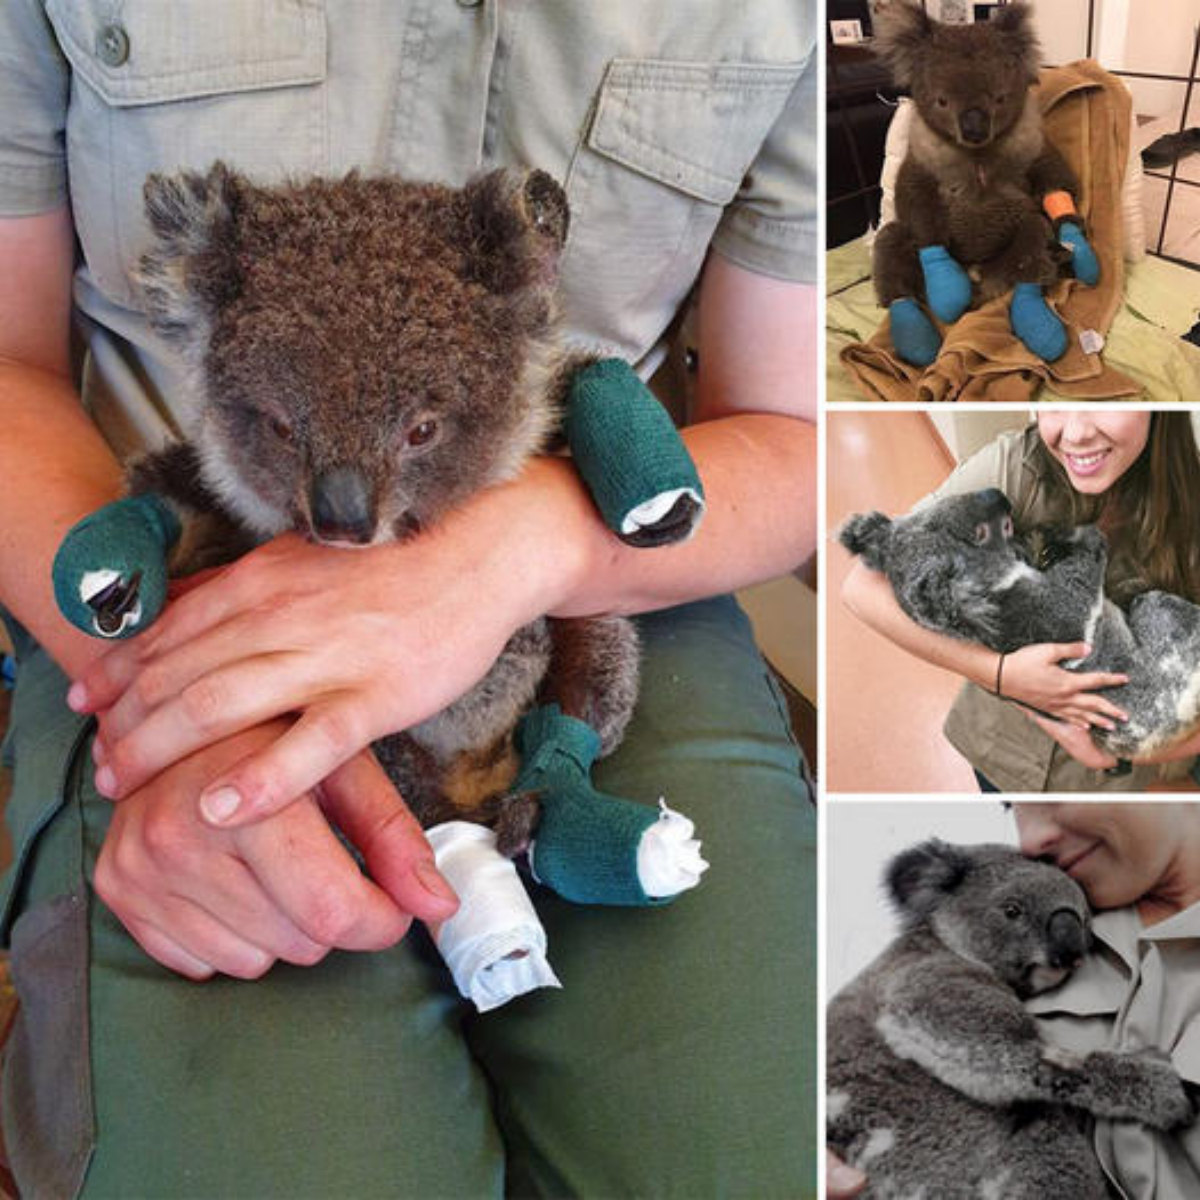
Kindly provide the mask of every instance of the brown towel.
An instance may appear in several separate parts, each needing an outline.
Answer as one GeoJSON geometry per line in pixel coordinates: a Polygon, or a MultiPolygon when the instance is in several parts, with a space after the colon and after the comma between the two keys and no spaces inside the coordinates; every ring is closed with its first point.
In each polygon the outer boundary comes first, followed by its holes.
{"type": "Polygon", "coordinates": [[[840,357],[859,387],[870,399],[892,401],[1029,401],[1041,381],[1051,381],[1056,392],[1073,399],[1099,400],[1140,394],[1140,386],[1104,364],[1099,354],[1085,354],[1078,341],[1081,329],[1106,334],[1122,300],[1124,274],[1121,190],[1129,153],[1131,97],[1124,85],[1090,59],[1042,71],[1036,95],[1042,110],[1047,139],[1063,154],[1080,180],[1079,209],[1088,222],[1088,237],[1101,263],[1101,280],[1094,289],[1066,279],[1048,292],[1047,300],[1068,325],[1069,349],[1061,359],[1050,365],[1037,358],[1013,335],[1009,322],[1009,296],[996,298],[943,330],[946,336],[938,359],[926,370],[904,363],[893,352],[887,320],[868,343],[845,347],[840,357]]]}

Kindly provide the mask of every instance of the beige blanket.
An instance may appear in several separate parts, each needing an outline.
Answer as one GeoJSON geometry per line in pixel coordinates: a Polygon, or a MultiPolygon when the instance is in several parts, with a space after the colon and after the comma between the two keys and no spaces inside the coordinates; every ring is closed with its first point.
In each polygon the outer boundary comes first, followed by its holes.
{"type": "Polygon", "coordinates": [[[1121,219],[1121,189],[1129,152],[1131,97],[1122,83],[1090,60],[1044,70],[1036,91],[1048,140],[1063,154],[1080,180],[1079,209],[1088,223],[1088,237],[1101,262],[1101,278],[1095,289],[1064,279],[1046,297],[1068,326],[1070,348],[1062,358],[1049,365],[1027,350],[1010,329],[1007,296],[997,298],[943,329],[945,340],[937,360],[927,369],[911,366],[894,355],[887,320],[869,342],[846,347],[840,356],[858,386],[870,399],[890,401],[1028,401],[1042,381],[1050,383],[1055,392],[1073,399],[1096,400],[1138,395],[1140,387],[1120,372],[1105,366],[1101,353],[1086,353],[1079,340],[1083,330],[1105,334],[1121,302],[1124,273],[1121,219]]]}

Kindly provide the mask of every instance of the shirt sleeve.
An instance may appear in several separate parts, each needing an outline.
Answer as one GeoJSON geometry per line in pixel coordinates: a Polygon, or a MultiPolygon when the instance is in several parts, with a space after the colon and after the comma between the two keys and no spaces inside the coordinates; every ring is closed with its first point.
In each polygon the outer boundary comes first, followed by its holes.
{"type": "Polygon", "coordinates": [[[818,228],[817,123],[820,107],[817,91],[818,55],[814,49],[732,204],[727,207],[712,241],[713,248],[728,260],[755,273],[793,282],[813,283],[817,280],[818,228]]]}
{"type": "Polygon", "coordinates": [[[65,151],[65,124],[70,82],[68,69],[40,0],[4,0],[0,7],[0,216],[28,216],[58,208],[67,198],[67,177],[65,151]]]}

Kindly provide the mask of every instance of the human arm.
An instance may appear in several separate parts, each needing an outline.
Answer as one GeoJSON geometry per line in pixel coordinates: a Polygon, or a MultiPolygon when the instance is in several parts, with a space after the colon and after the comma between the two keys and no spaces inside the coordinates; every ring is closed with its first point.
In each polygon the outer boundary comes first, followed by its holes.
{"type": "Polygon", "coordinates": [[[141,779],[214,738],[282,711],[301,711],[301,720],[277,744],[223,779],[246,798],[242,818],[275,809],[309,787],[328,767],[385,732],[410,726],[441,709],[480,678],[514,629],[543,613],[562,616],[645,611],[724,591],[787,571],[811,552],[815,539],[815,440],[812,356],[814,290],[757,276],[712,256],[700,299],[700,422],[683,433],[704,481],[709,510],[697,534],[687,543],[650,552],[627,548],[603,527],[568,461],[538,458],[515,481],[481,494],[415,540],[353,552],[310,546],[293,537],[279,538],[180,600],[149,633],[113,651],[82,680],[84,708],[108,709],[115,737],[107,748],[113,795],[126,795],[141,779]]]}
{"type": "Polygon", "coordinates": [[[999,680],[1001,696],[1044,713],[1050,713],[1074,728],[1085,731],[1091,724],[1111,728],[1111,721],[1125,720],[1125,714],[1116,706],[1093,690],[1123,683],[1126,677],[1097,672],[1073,673],[1057,665],[1064,659],[1084,657],[1088,648],[1082,643],[1029,646],[1004,656],[1002,668],[998,652],[927,629],[913,621],[901,608],[885,575],[857,561],[843,584],[842,600],[859,619],[903,649],[933,665],[953,672],[994,694],[999,680]]]}

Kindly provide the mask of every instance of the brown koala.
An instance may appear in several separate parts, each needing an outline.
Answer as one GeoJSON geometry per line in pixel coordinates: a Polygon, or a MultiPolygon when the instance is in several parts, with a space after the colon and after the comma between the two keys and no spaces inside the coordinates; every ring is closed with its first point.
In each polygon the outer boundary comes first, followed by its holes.
{"type": "Polygon", "coordinates": [[[1051,222],[1042,209],[1044,197],[1055,192],[1075,196],[1078,182],[1062,157],[1044,138],[1039,110],[1031,89],[1037,80],[1040,55],[1027,4],[1005,5],[990,21],[961,26],[940,24],[907,0],[897,0],[877,18],[877,49],[899,86],[909,89],[915,106],[907,151],[895,187],[896,220],[881,228],[874,249],[874,278],[880,304],[891,309],[893,341],[902,359],[925,366],[935,358],[941,337],[915,303],[921,297],[943,322],[954,322],[966,309],[1017,288],[1012,311],[1013,330],[1033,352],[1050,362],[1066,351],[1066,330],[1041,297],[1041,288],[1056,281],[1069,261],[1081,281],[1095,283],[1099,268],[1084,236],[1082,219],[1072,212],[1051,222]]]}
{"type": "MultiPolygon", "coordinates": [[[[565,193],[547,174],[494,171],[460,189],[361,176],[260,188],[218,163],[206,175],[152,176],[145,187],[153,244],[140,263],[140,284],[151,323],[180,349],[188,365],[199,419],[194,440],[171,445],[130,468],[130,491],[159,493],[179,508],[185,530],[170,565],[173,574],[235,557],[257,542],[289,529],[332,545],[363,545],[412,536],[481,488],[512,478],[553,436],[570,373],[585,359],[567,354],[556,323],[556,265],[569,222],[565,193]]],[[[620,741],[637,694],[638,646],[631,622],[615,619],[537,621],[516,632],[487,676],[468,694],[426,723],[375,744],[379,758],[423,826],[458,817],[494,824],[502,851],[515,854],[527,841],[538,814],[534,798],[505,795],[518,769],[511,738],[515,724],[540,694],[596,729],[606,754],[620,741]]]]}

